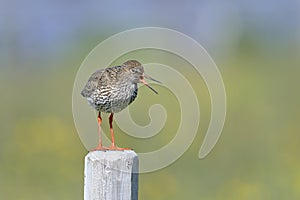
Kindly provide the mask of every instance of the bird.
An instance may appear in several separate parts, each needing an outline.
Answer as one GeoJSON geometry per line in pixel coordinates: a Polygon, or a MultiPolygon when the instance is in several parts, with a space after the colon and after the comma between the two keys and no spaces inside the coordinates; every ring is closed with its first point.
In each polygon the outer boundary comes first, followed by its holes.
{"type": "Polygon", "coordinates": [[[149,79],[158,83],[162,83],[161,82],[145,74],[143,65],[139,61],[135,60],[129,60],[120,65],[109,67],[95,71],[89,78],[86,84],[82,90],[81,94],[88,102],[98,113],[97,119],[98,123],[98,144],[94,151],[100,150],[130,150],[130,148],[121,148],[116,145],[113,127],[113,118],[114,114],[120,112],[133,102],[136,98],[138,94],[138,83],[142,83],[155,93],[158,94],[158,92],[154,89],[147,83],[145,79],[149,79]],[[104,147],[102,144],[102,139],[101,126],[102,120],[101,115],[102,111],[104,113],[110,113],[109,119],[109,123],[111,139],[111,145],[108,147],[104,147]]]}

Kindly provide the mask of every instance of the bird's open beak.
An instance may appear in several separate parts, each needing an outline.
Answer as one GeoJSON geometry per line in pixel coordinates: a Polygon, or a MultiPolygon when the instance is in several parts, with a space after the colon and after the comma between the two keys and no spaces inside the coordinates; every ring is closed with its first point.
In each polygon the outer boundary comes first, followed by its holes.
{"type": "Polygon", "coordinates": [[[144,78],[151,80],[158,83],[163,84],[161,82],[145,74],[144,73],[144,78]]]}
{"type": "Polygon", "coordinates": [[[144,84],[145,85],[155,93],[158,94],[158,92],[149,85],[145,80],[145,78],[156,82],[158,83],[162,83],[159,81],[158,81],[147,75],[144,75],[144,78],[140,79],[140,82],[144,84]]]}

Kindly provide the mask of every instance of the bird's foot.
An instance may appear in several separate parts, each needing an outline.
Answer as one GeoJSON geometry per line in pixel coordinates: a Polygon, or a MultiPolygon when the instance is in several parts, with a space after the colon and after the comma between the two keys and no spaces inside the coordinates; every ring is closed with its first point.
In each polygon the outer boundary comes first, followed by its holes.
{"type": "Polygon", "coordinates": [[[90,150],[90,152],[97,151],[105,151],[109,150],[114,151],[118,151],[133,150],[130,148],[122,148],[115,146],[117,145],[112,145],[109,147],[105,147],[101,145],[99,145],[94,149],[90,150]]]}
{"type": "Polygon", "coordinates": [[[90,152],[97,151],[105,151],[109,149],[108,147],[105,147],[99,144],[95,149],[90,150],[90,152]]]}
{"type": "Polygon", "coordinates": [[[111,146],[107,148],[107,150],[118,151],[131,150],[133,149],[129,148],[123,148],[117,147],[117,146],[112,144],[111,146]]]}

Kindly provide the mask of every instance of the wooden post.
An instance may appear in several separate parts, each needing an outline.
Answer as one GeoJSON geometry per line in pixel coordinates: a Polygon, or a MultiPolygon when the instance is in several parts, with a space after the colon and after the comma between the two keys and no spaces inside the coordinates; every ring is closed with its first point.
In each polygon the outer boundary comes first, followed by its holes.
{"type": "Polygon", "coordinates": [[[85,160],[85,168],[84,173],[85,177],[84,182],[84,200],[138,200],[138,158],[136,152],[129,150],[124,151],[96,151],[90,152],[86,155],[85,160]]]}

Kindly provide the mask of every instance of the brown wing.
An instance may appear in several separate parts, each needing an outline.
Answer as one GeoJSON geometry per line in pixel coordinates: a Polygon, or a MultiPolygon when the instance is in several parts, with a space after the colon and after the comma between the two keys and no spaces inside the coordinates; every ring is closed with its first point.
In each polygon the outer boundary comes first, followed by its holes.
{"type": "Polygon", "coordinates": [[[98,70],[91,75],[88,81],[85,86],[81,92],[81,95],[84,97],[89,97],[96,88],[100,86],[98,85],[102,82],[98,80],[102,79],[101,78],[105,69],[100,69],[102,70],[98,70]]]}

